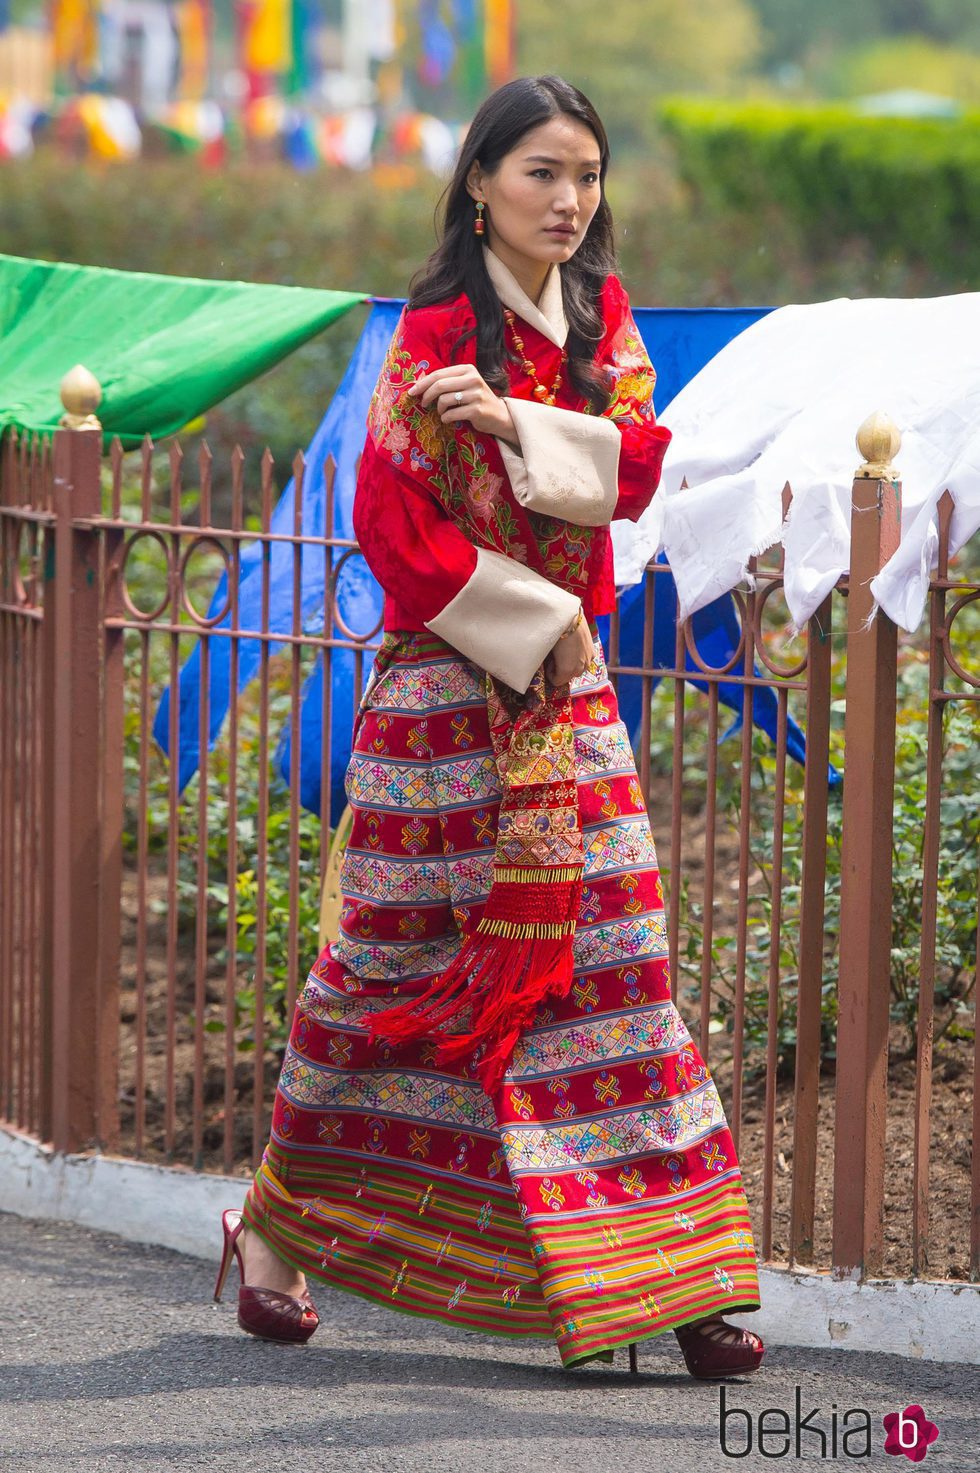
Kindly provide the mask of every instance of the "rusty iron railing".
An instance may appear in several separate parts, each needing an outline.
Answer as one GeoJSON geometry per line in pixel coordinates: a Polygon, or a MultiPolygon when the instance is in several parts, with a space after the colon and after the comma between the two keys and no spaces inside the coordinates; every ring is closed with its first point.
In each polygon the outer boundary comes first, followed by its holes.
{"type": "MultiPolygon", "coordinates": [[[[256,526],[240,450],[230,461],[225,515],[216,517],[211,456],[202,449],[191,480],[179,444],[162,456],[148,441],[135,469],[116,444],[103,460],[100,430],[80,414],[48,443],[8,433],[0,460],[0,1120],[64,1151],[97,1149],[230,1171],[249,1169],[265,1142],[280,1030],[316,950],[315,917],[339,814],[330,810],[331,663],[337,650],[353,651],[356,702],[379,634],[342,624],[337,584],[357,545],[302,535],[303,458],[293,461],[297,515],[290,535],[271,531],[275,468],[267,451],[259,469],[256,526]],[[256,689],[231,702],[226,734],[208,751],[209,704],[200,701],[200,774],[185,796],[151,739],[152,712],[170,686],[170,751],[177,749],[178,671],[191,646],[200,646],[202,693],[216,640],[229,641],[232,691],[244,637],[261,643],[256,689]],[[301,684],[316,657],[323,656],[322,821],[305,818],[299,803],[301,684]],[[295,619],[288,633],[268,632],[269,562],[277,541],[293,558],[295,619]],[[238,606],[241,551],[247,542],[262,547],[264,633],[242,633],[238,606]],[[300,624],[298,589],[302,556],[331,558],[320,631],[300,624]],[[276,721],[292,728],[290,783],[270,777],[276,721]],[[227,575],[227,623],[203,613],[220,573],[227,575]]],[[[763,1258],[861,1275],[900,1271],[884,1252],[889,1078],[892,823],[899,639],[883,613],[871,621],[869,583],[897,541],[900,488],[892,476],[887,426],[865,426],[852,500],[852,567],[787,654],[774,611],[782,591],[782,561],[752,561],[750,585],[735,592],[741,630],[738,647],[723,668],[706,664],[689,621],[678,623],[672,666],[654,664],[655,583],[670,571],[654,561],[646,570],[643,658],[624,664],[615,614],[607,653],[614,683],[638,677],[643,688],[639,773],[663,851],[673,988],[723,1091],[753,1203],[763,1258]],[[760,796],[753,702],[774,692],[777,736],[766,771],[766,854],[760,858],[753,808],[760,796]],[[838,940],[828,921],[828,844],[842,822],[838,940]],[[739,744],[719,745],[724,685],[745,693],[739,744]],[[836,1076],[828,1081],[826,986],[839,970],[836,1076]],[[831,794],[832,730],[844,703],[844,805],[831,794]],[[807,758],[801,784],[790,780],[790,717],[806,726],[807,758]],[[765,964],[749,957],[749,935],[764,916],[765,964]],[[792,1047],[777,1043],[789,997],[795,1010],[792,1047]],[[749,1011],[757,1034],[762,992],[764,1045],[748,1039],[749,1011]],[[787,880],[790,839],[800,880],[787,880]]],[[[919,1019],[915,1058],[915,1142],[904,1207],[913,1229],[902,1273],[942,1270],[930,1251],[931,1096],[944,789],[943,712],[956,703],[978,711],[980,681],[955,648],[952,622],[980,599],[980,584],[950,577],[948,492],[940,509],[940,564],[930,586],[919,1019]]],[[[980,1161],[974,1148],[958,1232],[971,1274],[980,1274],[980,1161]]],[[[975,1088],[967,1128],[976,1142],[980,1119],[975,1088]]],[[[333,466],[327,465],[327,526],[332,526],[333,466]]]]}

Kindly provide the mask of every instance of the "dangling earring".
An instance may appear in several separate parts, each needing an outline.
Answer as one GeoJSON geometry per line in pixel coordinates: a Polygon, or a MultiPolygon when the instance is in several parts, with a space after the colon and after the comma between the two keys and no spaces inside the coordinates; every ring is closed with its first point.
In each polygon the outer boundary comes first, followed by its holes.
{"type": "Polygon", "coordinates": [[[474,233],[479,236],[483,235],[485,231],[484,218],[483,220],[484,203],[482,201],[476,203],[476,217],[474,223],[474,233]]]}

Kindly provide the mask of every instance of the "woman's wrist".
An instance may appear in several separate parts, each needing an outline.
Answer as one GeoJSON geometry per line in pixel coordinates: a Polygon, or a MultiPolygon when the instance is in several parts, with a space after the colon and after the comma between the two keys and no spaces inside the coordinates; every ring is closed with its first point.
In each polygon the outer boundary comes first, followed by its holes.
{"type": "Polygon", "coordinates": [[[560,639],[564,639],[575,633],[584,618],[584,608],[580,601],[576,615],[572,621],[559,637],[560,639]]]}
{"type": "Polygon", "coordinates": [[[501,397],[497,400],[501,421],[500,427],[495,430],[496,437],[503,440],[513,449],[520,451],[520,439],[508,406],[501,397]]]}

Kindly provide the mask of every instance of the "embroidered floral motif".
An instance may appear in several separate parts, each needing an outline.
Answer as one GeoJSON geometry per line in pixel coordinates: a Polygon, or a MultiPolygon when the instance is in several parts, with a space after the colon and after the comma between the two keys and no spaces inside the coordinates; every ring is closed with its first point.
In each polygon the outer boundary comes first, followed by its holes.
{"type": "Polygon", "coordinates": [[[436,1263],[441,1263],[443,1259],[448,1252],[452,1241],[452,1234],[450,1233],[441,1241],[436,1257],[436,1263]]]}
{"type": "Polygon", "coordinates": [[[688,1189],[691,1185],[690,1180],[684,1173],[684,1165],[683,1158],[678,1155],[669,1155],[664,1158],[664,1166],[671,1174],[669,1186],[672,1192],[677,1192],[688,1189]]]}
{"type": "Polygon", "coordinates": [[[540,1196],[546,1205],[556,1211],[561,1209],[565,1202],[565,1196],[561,1188],[550,1179],[546,1177],[542,1182],[540,1188],[540,1196]]]}
{"type": "Polygon", "coordinates": [[[457,1133],[453,1137],[453,1142],[456,1147],[456,1153],[449,1163],[449,1170],[464,1172],[468,1169],[468,1159],[472,1141],[470,1136],[457,1133]]]}
{"type": "Polygon", "coordinates": [[[643,1196],[645,1192],[645,1184],[640,1172],[635,1168],[620,1171],[617,1178],[620,1184],[628,1194],[637,1198],[643,1196]]]}
{"type": "Polygon", "coordinates": [[[719,1148],[715,1142],[706,1142],[701,1147],[700,1154],[707,1169],[717,1172],[723,1171],[727,1165],[727,1157],[719,1148]]]}
{"type": "Polygon", "coordinates": [[[677,1270],[674,1264],[674,1259],[661,1248],[654,1249],[654,1256],[658,1259],[665,1270],[673,1277],[677,1277],[677,1270]]]}
{"type": "Polygon", "coordinates": [[[596,1294],[600,1293],[604,1285],[605,1281],[601,1272],[593,1268],[587,1268],[583,1275],[583,1279],[586,1285],[596,1294]]]}
{"type": "Polygon", "coordinates": [[[593,1082],[593,1089],[598,1101],[603,1104],[615,1104],[619,1099],[622,1092],[621,1086],[617,1078],[607,1070],[602,1070],[593,1082]]]}
{"type": "Polygon", "coordinates": [[[428,1183],[423,1193],[418,1194],[416,1199],[418,1204],[417,1209],[418,1216],[423,1216],[430,1202],[433,1192],[432,1184],[428,1183]]]}
{"type": "Polygon", "coordinates": [[[611,399],[605,414],[616,423],[626,422],[640,424],[654,420],[653,402],[656,374],[631,313],[628,309],[610,350],[611,363],[606,367],[611,383],[611,399]]]}
{"type": "Polygon", "coordinates": [[[318,1126],[318,1136],[321,1142],[328,1145],[336,1145],[341,1138],[343,1129],[342,1121],[338,1117],[327,1115],[322,1118],[318,1126]]]}
{"type": "Polygon", "coordinates": [[[508,1255],[505,1251],[497,1257],[493,1265],[493,1281],[497,1282],[499,1278],[511,1271],[511,1262],[508,1255]]]}
{"type": "Polygon", "coordinates": [[[409,1153],[414,1159],[424,1160],[428,1156],[431,1144],[431,1135],[427,1130],[420,1128],[413,1128],[409,1134],[409,1153]]]}

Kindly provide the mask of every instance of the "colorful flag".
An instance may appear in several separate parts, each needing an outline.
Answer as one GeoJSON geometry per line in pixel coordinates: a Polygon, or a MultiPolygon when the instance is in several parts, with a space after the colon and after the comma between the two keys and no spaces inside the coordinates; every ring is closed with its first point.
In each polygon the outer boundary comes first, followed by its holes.
{"type": "Polygon", "coordinates": [[[418,15],[420,28],[421,54],[419,65],[419,79],[426,87],[435,88],[441,86],[448,78],[455,64],[457,48],[453,32],[443,17],[439,0],[420,0],[418,15]]]}
{"type": "Polygon", "coordinates": [[[62,94],[73,92],[97,79],[99,68],[99,0],[51,0],[50,23],[53,44],[56,91],[62,94]]]}
{"type": "Polygon", "coordinates": [[[489,86],[495,88],[512,79],[515,73],[515,17],[513,0],[484,0],[485,68],[489,86]]]}
{"type": "Polygon", "coordinates": [[[453,9],[459,48],[458,83],[458,93],[463,112],[469,116],[475,112],[487,89],[486,53],[484,31],[479,0],[454,0],[453,9]]]}
{"type": "Polygon", "coordinates": [[[292,0],[241,0],[238,10],[240,31],[240,64],[247,80],[247,100],[263,97],[274,91],[277,80],[289,73],[293,65],[293,33],[292,0]]]}
{"type": "Polygon", "coordinates": [[[180,100],[195,102],[207,98],[209,87],[211,8],[207,0],[179,0],[173,11],[179,40],[179,71],[177,94],[180,100]]]}

